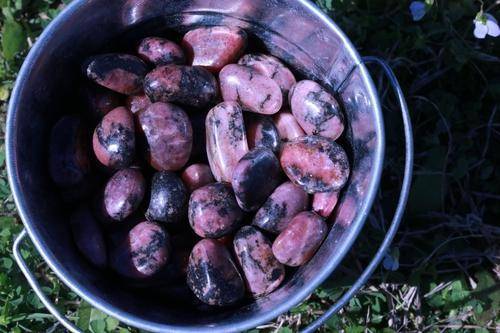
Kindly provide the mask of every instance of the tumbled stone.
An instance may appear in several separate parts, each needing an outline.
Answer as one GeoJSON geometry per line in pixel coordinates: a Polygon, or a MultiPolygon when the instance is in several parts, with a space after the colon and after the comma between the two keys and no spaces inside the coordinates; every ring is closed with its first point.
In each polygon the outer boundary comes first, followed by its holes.
{"type": "Polygon", "coordinates": [[[146,218],[153,221],[162,222],[170,224],[179,222],[184,218],[188,200],[188,193],[184,185],[179,177],[175,173],[167,171],[161,171],[154,174],[152,180],[150,201],[149,206],[146,212],[146,218]]]}
{"type": "Polygon", "coordinates": [[[247,40],[247,36],[245,32],[237,27],[219,26],[214,26],[210,27],[201,27],[190,31],[185,34],[182,41],[182,45],[187,51],[188,57],[191,61],[192,66],[201,66],[214,73],[218,72],[226,65],[230,63],[235,62],[245,49],[247,40]]]}
{"type": "Polygon", "coordinates": [[[215,240],[209,239],[203,239],[195,245],[190,255],[187,273],[187,283],[189,287],[200,300],[205,303],[211,305],[223,306],[233,304],[244,296],[245,290],[244,283],[238,270],[229,253],[224,246],[215,240]]]}
{"type": "Polygon", "coordinates": [[[206,118],[206,150],[210,167],[214,176],[217,181],[231,182],[233,170],[238,162],[248,151],[248,147],[242,111],[239,105],[234,102],[224,102],[219,104],[209,111],[206,118]]]}
{"type": "Polygon", "coordinates": [[[289,266],[299,266],[309,261],[320,246],[327,233],[327,226],[322,217],[312,212],[301,212],[292,219],[289,224],[278,236],[275,240],[272,247],[273,253],[277,260],[282,263],[289,266]]]}
{"type": "Polygon", "coordinates": [[[131,215],[140,205],[144,197],[146,189],[146,185],[145,180],[142,174],[138,169],[130,168],[118,171],[110,178],[105,187],[104,194],[104,205],[106,213],[112,220],[121,221],[131,215]]]}
{"type": "Polygon", "coordinates": [[[233,241],[235,254],[244,274],[244,278],[246,282],[247,289],[253,296],[258,297],[269,294],[279,286],[285,277],[285,271],[284,267],[274,256],[272,252],[272,244],[262,233],[255,228],[250,226],[243,226],[236,234],[233,241]]]}
{"type": "Polygon", "coordinates": [[[272,117],[282,141],[286,142],[302,136],[305,136],[305,132],[303,130],[297,122],[295,118],[291,113],[282,111],[272,117]]]}
{"type": "Polygon", "coordinates": [[[169,40],[164,38],[154,37],[147,37],[140,42],[138,47],[137,52],[142,59],[151,63],[157,66],[172,64],[177,64],[181,65],[185,63],[185,58],[184,53],[181,47],[175,43],[169,40]]]}
{"type": "Polygon", "coordinates": [[[291,181],[300,186],[308,193],[325,192],[341,189],[347,181],[350,172],[348,158],[343,148],[331,139],[318,136],[305,136],[284,144],[280,158],[281,166],[291,181]]]}
{"type": "Polygon", "coordinates": [[[106,114],[96,128],[93,135],[93,147],[96,157],[103,165],[117,169],[129,166],[132,162],[135,156],[135,128],[132,114],[124,107],[119,107],[106,114]]]}
{"type": "Polygon", "coordinates": [[[208,184],[215,182],[215,180],[212,174],[209,166],[205,164],[192,164],[183,171],[181,177],[189,192],[193,191],[208,184]]]}
{"type": "Polygon", "coordinates": [[[95,121],[99,121],[109,112],[118,107],[122,105],[122,96],[114,91],[110,90],[98,85],[92,83],[83,87],[81,91],[81,95],[83,99],[86,104],[89,115],[91,120],[95,121]]]}
{"type": "Polygon", "coordinates": [[[214,183],[202,187],[194,191],[191,195],[189,202],[188,214],[190,225],[198,236],[208,238],[219,238],[232,232],[240,226],[243,217],[243,213],[237,203],[233,191],[229,185],[224,183],[214,183]]]}
{"type": "Polygon", "coordinates": [[[104,54],[93,57],[88,61],[86,68],[86,73],[87,77],[100,85],[117,92],[127,95],[132,95],[138,93],[142,90],[143,80],[148,70],[146,64],[139,58],[131,55],[123,54],[111,53],[109,54],[104,54]]]}
{"type": "Polygon", "coordinates": [[[284,230],[293,217],[298,213],[307,209],[308,207],[309,199],[307,193],[300,187],[290,182],[285,182],[276,188],[274,191],[258,211],[255,216],[252,223],[260,228],[272,233],[279,233],[284,230]]]}
{"type": "Polygon", "coordinates": [[[253,211],[259,208],[278,185],[280,180],[280,165],[278,160],[272,151],[267,148],[255,148],[241,158],[233,172],[231,183],[239,205],[244,211],[253,211]]]}
{"type": "Polygon", "coordinates": [[[139,123],[144,134],[148,145],[147,154],[147,158],[152,167],[157,170],[174,171],[181,169],[187,162],[190,156],[192,147],[193,136],[191,124],[188,115],[179,107],[169,103],[163,103],[159,102],[151,105],[145,110],[138,115],[139,123]]]}
{"type": "Polygon", "coordinates": [[[339,105],[335,98],[317,83],[310,80],[299,81],[290,91],[289,100],[292,112],[297,121],[307,134],[312,135],[319,135],[336,140],[342,133],[344,129],[344,117],[339,105]]]}
{"type": "Polygon", "coordinates": [[[263,147],[271,149],[273,152],[278,153],[280,148],[280,137],[277,129],[270,117],[263,116],[247,113],[245,116],[245,123],[247,131],[247,136],[249,148],[252,149],[256,147],[263,147]]]}
{"type": "Polygon", "coordinates": [[[139,94],[141,95],[137,95],[129,96],[126,100],[126,105],[129,110],[134,114],[136,114],[146,109],[152,104],[149,98],[144,94],[139,94]]]}
{"type": "Polygon", "coordinates": [[[251,68],[235,64],[231,64],[224,67],[221,71],[219,75],[222,96],[225,101],[235,101],[241,104],[242,108],[252,112],[269,115],[277,113],[281,108],[283,100],[282,94],[280,88],[276,82],[251,68]]]}
{"type": "Polygon", "coordinates": [[[334,209],[338,201],[339,193],[338,191],[332,191],[328,192],[316,193],[313,196],[313,203],[312,205],[313,211],[326,218],[330,216],[334,209]]]}
{"type": "Polygon", "coordinates": [[[196,107],[203,107],[215,102],[218,95],[218,88],[217,81],[211,73],[202,67],[195,67],[176,65],[167,65],[156,68],[145,76],[144,83],[144,90],[147,96],[154,102],[171,102],[196,107]]]}

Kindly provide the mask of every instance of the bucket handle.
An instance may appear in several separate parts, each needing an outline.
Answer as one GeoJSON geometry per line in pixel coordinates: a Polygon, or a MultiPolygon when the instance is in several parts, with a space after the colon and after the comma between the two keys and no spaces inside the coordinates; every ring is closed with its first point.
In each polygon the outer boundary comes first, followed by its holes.
{"type": "Polygon", "coordinates": [[[76,327],[73,323],[62,314],[59,311],[56,307],[43,291],[35,276],[26,263],[23,258],[21,252],[21,246],[22,242],[26,239],[27,233],[26,229],[23,229],[22,231],[16,238],[13,245],[13,254],[16,261],[21,271],[26,278],[30,286],[41,301],[47,309],[69,332],[74,333],[83,333],[80,329],[76,327]]]}
{"type": "Polygon", "coordinates": [[[362,273],[358,279],[340,299],[335,303],[323,314],[317,319],[307,326],[302,332],[305,333],[312,333],[321,327],[329,318],[340,310],[359,290],[367,281],[384,257],[400,225],[406,205],[411,185],[413,169],[413,138],[411,121],[407,104],[403,92],[397,79],[393,71],[386,61],[374,56],[367,56],[362,58],[362,63],[367,64],[373,63],[380,66],[386,74],[399,102],[404,126],[405,146],[405,157],[404,176],[397,206],[389,228],[383,240],[374,257],[362,273]]]}

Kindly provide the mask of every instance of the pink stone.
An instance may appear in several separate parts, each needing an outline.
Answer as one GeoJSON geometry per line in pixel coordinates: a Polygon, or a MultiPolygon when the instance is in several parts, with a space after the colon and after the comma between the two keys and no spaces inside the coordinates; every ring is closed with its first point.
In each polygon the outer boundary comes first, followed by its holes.
{"type": "Polygon", "coordinates": [[[181,47],[173,42],[167,39],[156,37],[148,37],[141,41],[138,47],[137,52],[142,59],[151,63],[157,66],[172,64],[185,64],[185,58],[184,53],[181,47]]]}
{"type": "Polygon", "coordinates": [[[214,73],[218,73],[224,66],[235,61],[244,52],[247,41],[247,36],[245,32],[237,27],[217,26],[211,27],[203,27],[192,30],[186,33],[182,41],[182,45],[187,51],[188,57],[190,58],[192,66],[201,66],[214,73]]]}
{"type": "Polygon", "coordinates": [[[190,192],[191,192],[201,187],[211,183],[216,182],[212,174],[209,166],[205,164],[192,164],[184,170],[181,176],[182,180],[190,192]]]}
{"type": "Polygon", "coordinates": [[[256,147],[263,147],[271,149],[273,152],[278,153],[280,146],[280,137],[277,129],[273,122],[271,117],[258,115],[251,113],[247,113],[245,116],[245,123],[247,131],[247,136],[249,148],[252,149],[256,147]]]}
{"type": "Polygon", "coordinates": [[[129,110],[134,114],[144,110],[152,104],[150,100],[145,94],[140,94],[142,95],[137,95],[129,96],[126,100],[126,105],[129,110]]]}
{"type": "Polygon", "coordinates": [[[294,116],[288,112],[282,111],[272,117],[278,131],[280,137],[282,141],[290,141],[301,136],[305,136],[305,132],[303,130],[297,122],[294,116]]]}
{"type": "Polygon", "coordinates": [[[300,186],[308,193],[326,192],[341,189],[346,183],[350,173],[348,158],[343,148],[331,139],[319,136],[304,136],[296,139],[285,144],[280,157],[281,166],[291,181],[300,186]]]}
{"type": "Polygon", "coordinates": [[[285,271],[284,267],[273,255],[271,242],[259,231],[255,228],[250,226],[243,226],[236,234],[233,243],[236,257],[242,269],[246,283],[247,289],[251,292],[253,296],[258,297],[266,295],[275,290],[281,283],[285,276],[285,271]]]}
{"type": "Polygon", "coordinates": [[[112,219],[118,221],[122,221],[133,213],[139,206],[143,200],[146,188],[145,180],[142,174],[139,170],[131,168],[123,169],[115,173],[106,184],[104,195],[104,205],[107,215],[112,219]]]}
{"type": "Polygon", "coordinates": [[[272,247],[274,255],[278,261],[286,265],[295,267],[303,264],[310,260],[323,241],[327,234],[327,226],[322,217],[312,212],[301,212],[295,216],[289,224],[278,236],[275,240],[272,247]]]}
{"type": "Polygon", "coordinates": [[[217,181],[231,182],[233,170],[238,162],[248,151],[248,147],[242,111],[239,105],[234,102],[223,102],[211,109],[207,115],[205,123],[206,127],[206,150],[209,163],[212,173],[217,181]]]}
{"type": "Polygon", "coordinates": [[[336,140],[342,133],[344,129],[344,116],[336,99],[316,82],[309,80],[303,80],[294,85],[290,91],[289,96],[289,101],[292,112],[297,121],[307,134],[312,135],[319,135],[336,140]]]}
{"type": "Polygon", "coordinates": [[[309,202],[309,198],[306,192],[291,182],[285,182],[275,189],[274,191],[264,204],[257,212],[253,220],[252,224],[272,233],[279,233],[284,230],[294,216],[298,213],[307,209],[309,202]]]}
{"type": "Polygon", "coordinates": [[[332,191],[330,192],[315,193],[313,197],[313,211],[314,211],[323,217],[328,218],[334,210],[338,200],[339,192],[337,191],[332,191]]]}
{"type": "Polygon", "coordinates": [[[162,171],[175,171],[181,169],[187,162],[191,154],[193,133],[190,121],[186,113],[178,106],[168,103],[163,103],[159,102],[151,105],[145,110],[138,115],[139,123],[147,141],[148,147],[147,155],[151,166],[157,170],[162,171]]]}
{"type": "Polygon", "coordinates": [[[216,240],[208,239],[203,239],[196,244],[191,253],[187,270],[187,283],[189,287],[193,292],[201,301],[210,305],[214,305],[221,306],[233,304],[244,296],[245,289],[243,280],[235,264],[226,248],[216,240]]]}
{"type": "Polygon", "coordinates": [[[129,166],[133,162],[135,151],[135,128],[132,113],[124,107],[119,107],[106,114],[96,128],[93,135],[93,146],[94,152],[97,158],[103,165],[117,169],[129,166]]]}
{"type": "Polygon", "coordinates": [[[269,115],[277,113],[281,108],[283,100],[281,90],[277,83],[271,79],[259,73],[254,69],[239,65],[231,64],[224,67],[221,71],[219,75],[222,96],[225,101],[234,101],[239,102],[244,109],[252,112],[269,115]]]}

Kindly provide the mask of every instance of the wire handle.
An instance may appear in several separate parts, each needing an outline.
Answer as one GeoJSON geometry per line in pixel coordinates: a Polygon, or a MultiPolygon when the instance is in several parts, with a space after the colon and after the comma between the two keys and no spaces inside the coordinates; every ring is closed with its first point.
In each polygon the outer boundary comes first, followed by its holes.
{"type": "Polygon", "coordinates": [[[26,239],[27,233],[26,229],[23,229],[22,231],[16,238],[13,245],[13,254],[16,261],[19,267],[23,274],[26,278],[29,284],[35,293],[47,309],[69,332],[74,333],[83,333],[80,329],[76,327],[73,323],[62,314],[59,311],[49,298],[46,296],[36,278],[24,260],[21,253],[21,246],[22,242],[26,239]]]}
{"type": "Polygon", "coordinates": [[[322,315],[303,330],[303,333],[310,333],[315,331],[321,327],[331,316],[337,312],[358,292],[381,262],[385,255],[399,227],[406,205],[410,189],[413,170],[413,138],[411,121],[407,104],[403,92],[397,79],[390,66],[383,60],[377,57],[371,56],[367,56],[362,58],[364,64],[374,63],[382,67],[398,99],[401,110],[404,127],[405,143],[405,159],[404,176],[397,206],[389,228],[381,244],[374,257],[362,273],[358,279],[342,297],[335,303],[322,315]]]}

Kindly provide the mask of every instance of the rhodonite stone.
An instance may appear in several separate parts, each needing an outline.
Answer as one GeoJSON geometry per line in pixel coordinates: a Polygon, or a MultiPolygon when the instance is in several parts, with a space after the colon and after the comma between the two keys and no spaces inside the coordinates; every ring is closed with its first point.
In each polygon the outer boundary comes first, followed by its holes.
{"type": "Polygon", "coordinates": [[[322,217],[312,212],[301,212],[292,219],[289,224],[278,236],[275,240],[272,247],[274,255],[278,261],[286,265],[295,267],[302,265],[311,259],[314,254],[321,244],[327,233],[327,227],[322,217]]]}
{"type": "Polygon", "coordinates": [[[232,232],[240,226],[243,218],[243,213],[238,205],[233,191],[229,185],[224,183],[214,183],[202,187],[194,191],[191,195],[189,202],[188,214],[190,225],[198,236],[208,238],[219,238],[232,232]]]}
{"type": "Polygon", "coordinates": [[[187,270],[187,283],[189,287],[200,300],[205,303],[211,305],[223,306],[233,304],[244,296],[245,289],[243,280],[230,254],[222,244],[215,240],[209,239],[203,239],[196,244],[191,253],[187,270]]]}
{"type": "Polygon", "coordinates": [[[292,182],[300,186],[308,193],[325,192],[341,189],[347,181],[349,174],[349,164],[347,156],[343,148],[331,139],[318,136],[304,136],[296,139],[285,144],[280,157],[281,165],[283,169],[292,182]]]}
{"type": "Polygon", "coordinates": [[[294,85],[291,90],[289,96],[289,101],[292,112],[297,121],[307,134],[312,135],[319,135],[336,140],[342,133],[344,129],[344,117],[339,105],[335,98],[317,83],[310,80],[303,80],[294,85]]]}
{"type": "Polygon", "coordinates": [[[315,193],[313,196],[313,203],[312,205],[313,211],[326,218],[330,216],[334,209],[338,201],[339,191],[331,191],[329,192],[315,193]]]}
{"type": "Polygon", "coordinates": [[[234,102],[224,102],[219,104],[209,111],[206,118],[206,148],[209,164],[216,180],[219,181],[231,182],[233,170],[238,162],[248,151],[248,147],[242,111],[239,105],[234,102]]]}
{"type": "Polygon", "coordinates": [[[273,116],[273,120],[282,141],[286,142],[302,136],[305,136],[305,132],[303,130],[297,122],[295,118],[291,113],[282,111],[277,114],[273,116]]]}
{"type": "Polygon", "coordinates": [[[117,92],[127,95],[132,95],[138,93],[142,90],[144,76],[147,74],[148,69],[145,63],[137,57],[125,54],[109,53],[111,54],[104,54],[93,57],[87,62],[86,71],[87,77],[100,85],[117,92]]]}
{"type": "Polygon", "coordinates": [[[269,115],[277,113],[281,108],[283,100],[282,94],[280,88],[276,82],[251,68],[234,64],[229,64],[223,68],[219,74],[221,93],[224,101],[235,101],[241,104],[242,108],[252,112],[269,115]]]}
{"type": "Polygon", "coordinates": [[[280,165],[278,160],[272,151],[267,148],[255,148],[241,158],[234,170],[231,183],[239,205],[244,211],[255,211],[264,203],[267,198],[278,185],[280,176],[280,165]]]}
{"type": "Polygon", "coordinates": [[[296,214],[307,209],[309,201],[307,193],[300,187],[290,182],[285,182],[276,188],[274,191],[262,206],[257,212],[253,220],[252,224],[272,233],[280,233],[288,224],[296,214]]]}
{"type": "Polygon", "coordinates": [[[152,167],[158,170],[173,171],[180,170],[187,162],[191,153],[193,138],[191,123],[186,113],[179,107],[173,104],[157,102],[151,105],[145,110],[138,115],[138,121],[146,138],[147,144],[147,157],[152,167]]]}
{"type": "Polygon", "coordinates": [[[93,121],[100,121],[107,113],[116,108],[122,105],[122,96],[115,92],[93,83],[90,83],[81,88],[80,94],[86,104],[89,118],[93,121]]]}
{"type": "Polygon", "coordinates": [[[283,280],[285,275],[284,267],[274,256],[272,252],[272,244],[262,233],[255,228],[250,226],[243,226],[236,234],[233,241],[236,257],[242,269],[246,283],[247,289],[253,296],[258,297],[266,295],[270,293],[278,287],[283,280]]]}
{"type": "Polygon", "coordinates": [[[96,157],[103,165],[117,169],[129,166],[132,162],[135,156],[135,128],[132,113],[124,107],[119,107],[106,114],[96,128],[93,135],[93,147],[96,157]]]}
{"type": "Polygon", "coordinates": [[[218,95],[218,88],[217,81],[211,73],[202,67],[194,67],[178,65],[167,65],[156,68],[145,76],[144,83],[144,90],[147,96],[154,102],[171,102],[200,108],[215,102],[218,95]]]}
{"type": "Polygon", "coordinates": [[[245,32],[237,27],[217,26],[211,27],[201,27],[190,31],[186,33],[182,41],[182,45],[187,51],[188,57],[191,61],[192,66],[201,66],[214,73],[218,72],[226,65],[230,63],[235,62],[245,49],[247,41],[247,36],[245,32]]]}
{"type": "Polygon", "coordinates": [[[130,168],[126,169],[123,169],[117,172],[110,178],[105,187],[104,194],[104,205],[106,213],[112,220],[121,221],[131,215],[140,205],[144,197],[146,189],[146,185],[145,180],[142,174],[138,169],[130,168]]]}
{"type": "Polygon", "coordinates": [[[167,171],[161,171],[154,174],[152,180],[150,201],[149,206],[146,212],[146,219],[154,221],[163,222],[169,224],[180,222],[184,218],[188,200],[188,193],[184,185],[179,177],[175,173],[167,171]]]}
{"type": "Polygon", "coordinates": [[[185,63],[185,58],[184,53],[181,47],[173,42],[167,39],[156,37],[147,37],[140,42],[138,47],[137,52],[142,59],[151,63],[157,66],[172,64],[177,64],[181,65],[185,63]]]}
{"type": "Polygon", "coordinates": [[[183,171],[181,177],[189,192],[191,192],[201,187],[211,183],[216,182],[212,174],[209,166],[205,164],[192,164],[183,171]]]}
{"type": "Polygon", "coordinates": [[[152,104],[149,98],[144,94],[141,94],[137,95],[129,96],[126,100],[126,105],[129,110],[134,114],[136,114],[144,110],[150,106],[152,104]]]}
{"type": "Polygon", "coordinates": [[[280,148],[280,137],[277,129],[270,117],[262,116],[248,113],[245,115],[247,134],[248,144],[250,149],[257,147],[263,147],[271,149],[274,153],[278,153],[280,148]]]}

